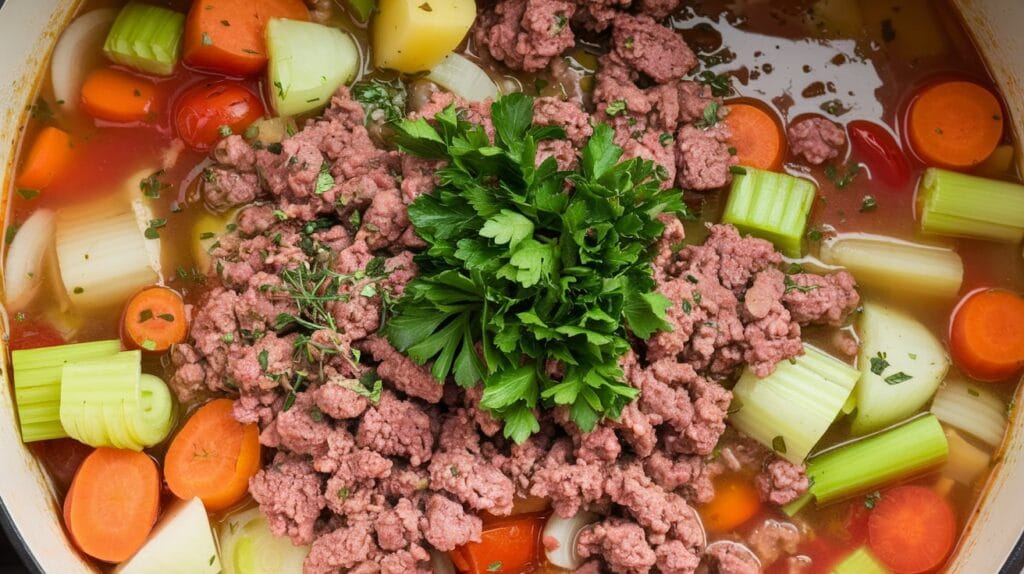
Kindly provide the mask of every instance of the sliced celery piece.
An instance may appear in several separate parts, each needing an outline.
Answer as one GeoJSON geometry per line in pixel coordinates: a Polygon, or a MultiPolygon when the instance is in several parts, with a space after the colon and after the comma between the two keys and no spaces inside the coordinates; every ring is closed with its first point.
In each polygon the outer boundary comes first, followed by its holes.
{"type": "Polygon", "coordinates": [[[338,29],[314,23],[281,19],[271,19],[267,26],[266,33],[269,56],[268,71],[272,104],[278,115],[292,116],[320,109],[327,105],[337,89],[355,78],[360,62],[358,50],[354,41],[350,35],[338,29]]]}
{"type": "Polygon", "coordinates": [[[856,550],[847,556],[840,562],[833,567],[830,574],[889,574],[889,570],[874,556],[870,552],[867,547],[861,547],[856,550]]]}
{"type": "Polygon", "coordinates": [[[1003,440],[1007,425],[1007,408],[1004,401],[982,386],[970,383],[958,377],[950,377],[941,385],[933,400],[930,411],[942,421],[967,433],[993,447],[999,447],[1003,440]]]}
{"type": "Polygon", "coordinates": [[[723,223],[731,223],[741,231],[773,242],[782,253],[790,257],[801,257],[803,241],[809,212],[818,189],[813,182],[785,174],[744,167],[745,173],[735,176],[722,219],[723,223]]]}
{"type": "Polygon", "coordinates": [[[856,369],[809,345],[804,345],[804,354],[794,359],[777,363],[774,373],[760,380],[750,369],[746,369],[733,389],[736,411],[728,418],[734,427],[795,464],[800,464],[838,416],[861,375],[856,369]]]}
{"type": "Polygon", "coordinates": [[[950,362],[942,342],[923,324],[903,311],[873,302],[865,302],[858,320],[861,342],[858,357],[858,363],[862,376],[856,390],[856,414],[851,426],[852,434],[861,435],[888,427],[913,415],[931,399],[946,375],[950,362]]]}
{"type": "Polygon", "coordinates": [[[164,8],[130,1],[119,13],[108,35],[104,45],[104,51],[109,59],[116,63],[131,67],[142,72],[163,76],[171,76],[180,57],[186,15],[164,8]]]}
{"type": "Polygon", "coordinates": [[[807,464],[807,475],[812,481],[809,490],[819,505],[825,504],[870,490],[896,480],[910,477],[931,469],[945,462],[948,456],[948,444],[942,427],[935,415],[925,414],[890,429],[832,449],[812,458],[807,464]]]}
{"type": "Polygon", "coordinates": [[[158,377],[141,374],[141,351],[127,351],[101,360],[78,361],[64,365],[61,388],[60,419],[68,434],[79,441],[92,446],[107,446],[138,451],[161,442],[170,431],[174,421],[174,404],[170,391],[158,377]]]}
{"type": "Polygon", "coordinates": [[[926,233],[981,239],[1018,244],[1024,237],[1024,185],[974,176],[936,168],[928,168],[920,182],[918,192],[921,205],[921,230],[926,233]]]}
{"type": "Polygon", "coordinates": [[[24,443],[68,436],[60,422],[61,375],[63,367],[68,362],[115,356],[122,346],[116,339],[26,350],[16,350],[12,352],[12,358],[15,398],[24,443]]]}
{"type": "Polygon", "coordinates": [[[826,263],[844,267],[854,275],[859,284],[879,292],[936,298],[952,298],[958,294],[963,279],[964,267],[960,256],[952,250],[908,242],[883,236],[856,233],[840,235],[823,243],[821,247],[820,258],[826,263]]]}

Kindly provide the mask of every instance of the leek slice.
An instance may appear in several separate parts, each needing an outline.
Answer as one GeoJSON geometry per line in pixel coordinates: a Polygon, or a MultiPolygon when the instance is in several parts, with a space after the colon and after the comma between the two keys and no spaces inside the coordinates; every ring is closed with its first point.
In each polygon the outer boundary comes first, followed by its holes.
{"type": "Polygon", "coordinates": [[[61,380],[60,419],[69,436],[92,446],[107,446],[138,451],[163,441],[171,430],[174,420],[173,397],[163,381],[153,375],[141,375],[141,351],[126,351],[107,358],[69,363],[64,366],[61,380]]]}
{"type": "Polygon", "coordinates": [[[18,230],[11,242],[8,252],[4,272],[6,305],[9,312],[19,311],[31,304],[43,284],[45,259],[51,248],[55,226],[55,213],[47,209],[40,209],[33,213],[18,230]]]}
{"type": "Polygon", "coordinates": [[[62,109],[70,112],[76,110],[79,104],[81,88],[88,72],[98,67],[103,58],[101,50],[110,28],[117,15],[117,11],[110,8],[101,8],[80,15],[65,28],[54,48],[50,68],[51,79],[55,100],[63,102],[62,109]]]}
{"type": "Polygon", "coordinates": [[[320,109],[327,105],[338,88],[354,79],[359,68],[360,58],[357,46],[351,36],[338,29],[314,23],[281,19],[270,19],[266,31],[269,57],[268,72],[272,104],[278,115],[293,116],[320,109]]]}
{"type": "Polygon", "coordinates": [[[549,562],[556,567],[568,570],[574,570],[580,567],[584,561],[577,552],[577,539],[581,531],[599,520],[599,515],[584,511],[580,511],[568,519],[560,517],[557,513],[551,515],[547,521],[543,533],[544,540],[554,540],[558,542],[557,548],[545,548],[545,554],[549,562]]]}
{"type": "Polygon", "coordinates": [[[167,77],[173,73],[180,57],[186,15],[165,8],[134,2],[130,2],[121,9],[104,43],[104,51],[109,59],[116,63],[131,67],[142,72],[167,77]]]}
{"type": "Polygon", "coordinates": [[[852,367],[809,345],[804,345],[804,354],[791,360],[780,362],[773,373],[764,379],[759,379],[749,368],[745,370],[733,389],[735,411],[729,417],[730,423],[739,430],[793,463],[800,464],[838,416],[858,381],[860,373],[852,367]]]}
{"type": "Polygon", "coordinates": [[[225,574],[301,574],[303,570],[303,563],[309,551],[310,546],[294,546],[288,538],[274,536],[265,517],[258,508],[251,508],[230,516],[223,521],[219,529],[222,562],[225,574]]]}
{"type": "Polygon", "coordinates": [[[844,234],[823,242],[819,257],[826,263],[844,267],[854,275],[860,285],[882,292],[939,298],[953,298],[959,291],[963,278],[964,268],[960,256],[952,250],[908,242],[882,236],[863,234],[844,234]]]}
{"type": "Polygon", "coordinates": [[[1018,244],[1024,237],[1024,185],[1004,181],[988,179],[936,168],[928,168],[920,181],[918,192],[921,205],[921,230],[926,233],[981,239],[1018,244]]]}
{"type": "Polygon", "coordinates": [[[862,376],[856,390],[857,410],[850,430],[855,434],[865,434],[890,426],[914,414],[929,401],[945,377],[950,365],[950,361],[940,340],[926,327],[906,313],[877,303],[865,302],[859,318],[860,345],[858,363],[862,376]]]}
{"type": "Polygon", "coordinates": [[[25,350],[16,350],[12,352],[13,381],[16,403],[23,440],[25,442],[68,437],[60,421],[61,376],[64,365],[76,361],[112,357],[120,351],[121,343],[117,340],[99,341],[25,350]]]}
{"type": "Polygon", "coordinates": [[[936,393],[930,411],[943,422],[957,428],[993,447],[998,447],[1002,443],[1007,425],[1007,408],[1005,402],[985,388],[968,382],[958,377],[951,377],[946,380],[936,393]]]}
{"type": "Polygon", "coordinates": [[[802,253],[803,239],[807,223],[807,218],[817,192],[816,184],[808,180],[784,174],[744,167],[745,173],[735,175],[722,219],[722,223],[731,223],[741,231],[771,241],[785,256],[800,257],[802,253]]]}
{"type": "Polygon", "coordinates": [[[478,65],[459,54],[454,52],[449,54],[436,66],[428,73],[427,78],[469,102],[480,102],[497,99],[498,95],[498,88],[488,74],[478,65]]]}
{"type": "Polygon", "coordinates": [[[154,529],[145,545],[134,556],[114,569],[115,574],[218,574],[222,569],[208,516],[203,504],[198,497],[188,501],[179,501],[166,512],[154,529]]]}
{"type": "Polygon", "coordinates": [[[846,557],[832,568],[831,574],[889,574],[889,570],[875,557],[871,554],[867,547],[860,547],[846,557]]]}
{"type": "Polygon", "coordinates": [[[811,458],[807,464],[807,474],[811,482],[808,493],[821,505],[871,490],[896,480],[912,477],[941,465],[948,459],[949,447],[942,427],[935,415],[925,414],[893,428],[835,448],[811,458]]]}

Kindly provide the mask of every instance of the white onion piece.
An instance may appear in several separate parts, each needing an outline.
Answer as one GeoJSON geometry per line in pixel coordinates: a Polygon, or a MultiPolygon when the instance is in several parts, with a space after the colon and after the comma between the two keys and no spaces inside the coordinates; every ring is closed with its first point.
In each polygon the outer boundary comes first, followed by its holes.
{"type": "Polygon", "coordinates": [[[63,103],[66,109],[74,110],[80,98],[80,89],[88,72],[94,69],[103,56],[102,45],[117,13],[114,9],[98,9],[87,13],[75,19],[63,32],[54,49],[51,66],[51,75],[55,98],[63,103]]]}
{"type": "Polygon", "coordinates": [[[441,552],[435,549],[430,549],[431,565],[433,574],[457,574],[456,570],[453,563],[446,553],[441,552]]]}
{"type": "Polygon", "coordinates": [[[466,58],[456,53],[449,53],[426,77],[430,80],[440,85],[469,102],[479,102],[489,99],[496,99],[498,95],[498,89],[494,82],[482,68],[466,58]]]}
{"type": "Polygon", "coordinates": [[[548,519],[543,532],[545,539],[550,537],[558,542],[557,548],[545,550],[548,561],[553,565],[563,569],[573,570],[579,567],[583,562],[576,550],[578,536],[580,532],[598,519],[597,514],[581,511],[570,518],[566,519],[554,514],[548,519]]]}
{"type": "Polygon", "coordinates": [[[5,269],[6,301],[8,311],[18,311],[28,306],[38,292],[43,280],[44,261],[54,238],[55,216],[53,211],[42,208],[31,215],[19,229],[12,241],[8,252],[5,269]]]}
{"type": "Polygon", "coordinates": [[[954,375],[947,379],[935,394],[930,410],[942,422],[957,428],[983,441],[993,447],[998,447],[1003,441],[1007,424],[1007,408],[1006,403],[981,385],[974,384],[954,375]]]}

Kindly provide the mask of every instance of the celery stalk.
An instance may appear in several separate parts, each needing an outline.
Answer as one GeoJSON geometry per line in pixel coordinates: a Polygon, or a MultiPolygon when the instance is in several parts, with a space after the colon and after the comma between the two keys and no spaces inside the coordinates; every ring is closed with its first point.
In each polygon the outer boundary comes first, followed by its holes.
{"type": "Polygon", "coordinates": [[[69,436],[61,425],[59,412],[62,368],[66,363],[116,355],[120,350],[120,343],[117,339],[26,350],[16,350],[12,352],[12,359],[15,397],[24,443],[69,436]]]}
{"type": "Polygon", "coordinates": [[[800,464],[836,418],[847,401],[860,375],[857,370],[811,346],[804,345],[804,354],[792,360],[780,362],[773,373],[761,380],[747,368],[733,389],[736,408],[729,420],[734,427],[795,464],[800,464]]]}
{"type": "Polygon", "coordinates": [[[735,175],[722,221],[736,226],[740,231],[771,241],[786,256],[799,258],[802,254],[803,237],[806,227],[808,214],[812,206],[817,190],[814,182],[784,174],[744,167],[745,173],[735,175]]]}
{"type": "Polygon", "coordinates": [[[920,181],[918,192],[921,205],[921,230],[926,233],[981,239],[1011,243],[1020,242],[1024,236],[1024,185],[1004,181],[988,179],[930,167],[920,181]]]}
{"type": "Polygon", "coordinates": [[[870,552],[866,547],[861,547],[856,550],[847,556],[840,562],[833,567],[830,574],[888,574],[889,570],[874,556],[870,552]]]}
{"type": "Polygon", "coordinates": [[[185,15],[165,8],[130,1],[119,13],[104,43],[104,51],[109,58],[116,63],[131,67],[142,72],[163,76],[171,76],[179,59],[185,24],[185,15]]]}
{"type": "Polygon", "coordinates": [[[900,425],[863,439],[834,448],[811,459],[807,465],[807,475],[812,481],[810,491],[819,505],[824,504],[876,488],[889,482],[918,474],[944,463],[948,456],[948,443],[940,423],[934,415],[925,414],[900,425]]]}

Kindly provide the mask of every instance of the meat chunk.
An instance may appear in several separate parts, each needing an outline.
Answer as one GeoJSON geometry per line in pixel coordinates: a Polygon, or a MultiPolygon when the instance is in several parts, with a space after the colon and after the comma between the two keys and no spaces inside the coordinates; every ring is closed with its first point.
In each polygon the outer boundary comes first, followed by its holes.
{"type": "Polygon", "coordinates": [[[356,443],[361,447],[370,449],[387,456],[398,456],[407,458],[413,466],[418,466],[430,460],[434,441],[434,432],[429,415],[414,403],[398,399],[392,392],[384,391],[379,404],[367,410],[360,423],[356,435],[356,443]]]}
{"type": "Polygon", "coordinates": [[[680,78],[697,65],[697,57],[677,32],[660,24],[648,15],[638,15],[620,14],[614,19],[612,41],[615,52],[628,67],[644,75],[657,84],[663,84],[680,78]]]}
{"type": "Polygon", "coordinates": [[[837,124],[823,117],[810,117],[797,121],[788,128],[788,136],[790,148],[794,155],[802,155],[810,164],[817,165],[838,156],[841,150],[846,145],[846,136],[844,130],[837,124]]]}
{"type": "Polygon", "coordinates": [[[845,271],[841,271],[823,276],[814,274],[800,273],[790,276],[793,285],[785,290],[783,302],[791,314],[794,320],[801,324],[825,324],[835,326],[842,326],[848,315],[856,309],[860,303],[860,298],[855,280],[851,274],[845,271]]]}
{"type": "Polygon", "coordinates": [[[420,521],[422,531],[426,540],[435,548],[444,552],[450,551],[461,545],[471,541],[479,541],[482,529],[482,521],[478,516],[466,512],[462,505],[442,495],[436,494],[427,499],[425,516],[420,521]]]}
{"type": "Polygon", "coordinates": [[[250,480],[249,491],[267,518],[272,532],[278,536],[289,536],[296,545],[309,544],[314,541],[316,521],[325,505],[325,500],[322,494],[322,482],[309,460],[299,456],[279,452],[271,465],[261,470],[250,480]]]}
{"type": "Polygon", "coordinates": [[[576,10],[575,4],[566,0],[502,0],[479,16],[474,35],[477,45],[484,47],[495,60],[501,61],[510,68],[525,71],[539,71],[545,69],[554,58],[575,45],[575,39],[569,23],[576,10]]]}
{"type": "Polygon", "coordinates": [[[428,367],[419,365],[406,356],[396,351],[386,339],[376,336],[370,336],[363,345],[364,350],[369,352],[378,363],[377,374],[385,381],[389,383],[395,388],[410,396],[422,399],[430,403],[436,403],[440,401],[443,395],[443,386],[433,375],[428,367]]]}
{"type": "Polygon", "coordinates": [[[494,514],[503,515],[511,512],[515,490],[511,480],[496,467],[480,457],[467,453],[443,452],[434,455],[429,468],[431,489],[446,491],[463,503],[476,510],[486,510],[494,514]]]}
{"type": "Polygon", "coordinates": [[[803,495],[809,487],[809,480],[802,465],[796,465],[783,459],[773,458],[755,478],[755,483],[762,500],[780,506],[787,504],[803,495]]]}
{"type": "Polygon", "coordinates": [[[732,179],[729,168],[738,162],[736,156],[729,153],[728,141],[730,134],[726,126],[721,124],[710,128],[702,129],[689,125],[683,126],[676,135],[676,155],[678,166],[677,184],[685,189],[698,190],[706,190],[715,189],[727,185],[732,179]]]}
{"type": "Polygon", "coordinates": [[[577,550],[580,557],[585,559],[594,556],[603,558],[611,572],[618,574],[647,574],[657,561],[657,556],[646,540],[644,529],[636,523],[615,519],[610,519],[581,532],[578,537],[577,550]]]}
{"type": "Polygon", "coordinates": [[[709,545],[704,554],[704,562],[707,566],[710,573],[715,574],[759,574],[761,570],[758,558],[745,546],[737,542],[722,540],[709,545]]]}
{"type": "Polygon", "coordinates": [[[340,571],[352,572],[381,552],[373,540],[369,524],[365,522],[357,522],[349,526],[339,528],[318,538],[313,545],[303,564],[303,574],[335,574],[340,571]]]}

